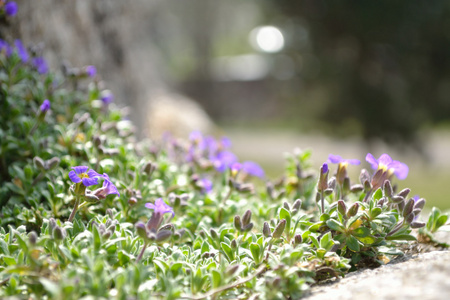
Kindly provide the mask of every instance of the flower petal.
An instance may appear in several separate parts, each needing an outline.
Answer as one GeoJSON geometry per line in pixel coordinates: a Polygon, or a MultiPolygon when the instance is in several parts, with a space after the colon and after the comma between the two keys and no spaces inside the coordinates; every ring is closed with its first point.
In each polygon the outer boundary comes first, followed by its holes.
{"type": "Polygon", "coordinates": [[[356,159],[347,159],[346,162],[352,165],[357,165],[361,164],[360,160],[356,159]]]}
{"type": "Polygon", "coordinates": [[[85,173],[88,169],[88,167],[86,166],[75,166],[77,167],[72,167],[72,169],[77,173],[75,174],[80,174],[85,173]]]}
{"type": "Polygon", "coordinates": [[[341,156],[337,155],[329,154],[328,161],[331,163],[335,164],[343,162],[343,160],[341,156]]]}
{"type": "Polygon", "coordinates": [[[71,181],[75,183],[78,183],[82,181],[77,175],[75,171],[70,171],[68,175],[71,181]]]}
{"type": "Polygon", "coordinates": [[[248,174],[254,176],[261,178],[262,178],[265,176],[265,172],[264,171],[260,166],[260,165],[252,161],[247,161],[242,163],[242,170],[248,174]]]}
{"type": "Polygon", "coordinates": [[[397,177],[398,179],[403,180],[408,176],[409,171],[409,167],[405,164],[399,161],[393,161],[389,166],[389,168],[393,168],[394,169],[394,173],[397,177]]]}
{"type": "Polygon", "coordinates": [[[155,209],[155,205],[152,203],[146,203],[145,206],[146,208],[151,209],[155,209]]]}
{"type": "Polygon", "coordinates": [[[368,153],[366,156],[366,161],[370,164],[371,164],[372,169],[377,169],[378,167],[378,162],[371,153],[368,153]]]}
{"type": "Polygon", "coordinates": [[[94,177],[96,178],[82,178],[82,181],[83,183],[86,187],[98,184],[98,178],[94,177]]]}
{"type": "Polygon", "coordinates": [[[88,171],[87,174],[89,177],[90,178],[100,177],[104,177],[104,176],[91,169],[91,170],[88,171]]]}
{"type": "Polygon", "coordinates": [[[381,164],[387,167],[393,162],[392,158],[387,154],[382,154],[378,160],[378,162],[379,166],[381,164]]]}

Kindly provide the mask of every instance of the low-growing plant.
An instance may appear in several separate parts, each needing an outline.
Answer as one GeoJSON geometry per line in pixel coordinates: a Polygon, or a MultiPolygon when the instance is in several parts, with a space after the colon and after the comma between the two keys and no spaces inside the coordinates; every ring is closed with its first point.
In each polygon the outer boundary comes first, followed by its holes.
{"type": "Polygon", "coordinates": [[[0,235],[0,298],[15,296],[33,299],[78,299],[89,296],[101,299],[246,299],[297,299],[315,282],[341,276],[360,267],[379,265],[400,254],[399,243],[416,240],[413,229],[422,228],[419,235],[429,237],[447,222],[447,217],[434,207],[426,224],[418,219],[426,200],[408,196],[410,189],[398,190],[394,177],[404,179],[409,171],[406,165],[384,154],[377,160],[370,154],[365,158],[375,172],[363,169],[358,182],[352,182],[347,173],[348,165],[359,165],[361,161],[330,155],[317,174],[311,170],[311,151],[297,151],[287,156],[285,175],[276,181],[267,180],[263,168],[251,161],[240,162],[230,150],[231,142],[225,137],[218,139],[194,131],[186,141],[166,134],[160,142],[136,140],[132,123],[126,119],[126,110],[117,108],[93,66],[65,68],[62,74],[50,73],[39,49],[27,50],[18,39],[14,44],[0,41],[0,235]]]}

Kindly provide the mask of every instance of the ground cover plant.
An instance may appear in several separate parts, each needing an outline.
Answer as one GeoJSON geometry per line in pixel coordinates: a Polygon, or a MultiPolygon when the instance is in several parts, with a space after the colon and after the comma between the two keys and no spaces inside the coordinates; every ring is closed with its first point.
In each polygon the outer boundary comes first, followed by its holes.
{"type": "MultiPolygon", "coordinates": [[[[6,41],[0,40],[0,296],[34,299],[299,299],[314,282],[340,276],[362,267],[380,265],[401,254],[401,245],[417,240],[412,229],[420,228],[420,240],[433,241],[432,234],[447,222],[447,216],[434,207],[426,223],[419,220],[426,200],[413,195],[409,188],[400,189],[398,179],[404,179],[409,171],[406,165],[383,153],[377,160],[371,153],[365,157],[372,170],[362,169],[359,180],[349,179],[346,168],[355,168],[362,162],[331,155],[318,171],[311,168],[311,151],[296,151],[286,156],[286,172],[276,181],[267,180],[263,168],[251,161],[240,161],[232,152],[231,141],[224,137],[217,138],[193,131],[186,139],[173,138],[169,133],[158,142],[136,140],[133,124],[126,119],[126,110],[116,106],[112,94],[104,85],[94,66],[65,67],[61,73],[50,72],[39,47],[25,47],[21,40],[6,41]]],[[[18,7],[9,4],[9,12],[2,6],[2,17],[12,17],[18,7]]]]}

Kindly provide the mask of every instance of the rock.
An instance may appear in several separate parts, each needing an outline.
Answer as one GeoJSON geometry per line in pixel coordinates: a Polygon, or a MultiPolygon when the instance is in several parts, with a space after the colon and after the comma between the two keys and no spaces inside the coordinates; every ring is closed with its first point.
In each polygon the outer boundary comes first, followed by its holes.
{"type": "Polygon", "coordinates": [[[319,285],[312,288],[310,295],[304,298],[310,300],[339,300],[354,299],[375,300],[387,299],[391,300],[402,299],[445,299],[445,295],[450,295],[450,282],[448,279],[450,275],[450,251],[433,251],[426,253],[422,253],[411,257],[405,261],[388,264],[375,269],[366,269],[351,273],[339,281],[323,285],[319,285]]]}

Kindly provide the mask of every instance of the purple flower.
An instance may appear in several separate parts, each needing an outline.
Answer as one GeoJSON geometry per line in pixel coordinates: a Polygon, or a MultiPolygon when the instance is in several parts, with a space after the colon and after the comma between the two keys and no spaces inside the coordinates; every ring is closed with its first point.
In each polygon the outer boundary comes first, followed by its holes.
{"type": "Polygon", "coordinates": [[[89,170],[88,172],[88,167],[86,166],[77,166],[71,168],[74,170],[69,172],[69,177],[71,181],[75,183],[80,183],[81,181],[85,187],[86,185],[86,187],[98,184],[98,177],[104,177],[93,170],[89,170]]]}
{"type": "Polygon", "coordinates": [[[5,41],[1,39],[0,40],[0,53],[3,52],[5,53],[8,58],[11,54],[12,54],[13,50],[11,46],[5,41]]]}
{"type": "Polygon", "coordinates": [[[150,209],[154,209],[155,214],[159,214],[162,215],[166,213],[172,213],[172,216],[176,215],[175,214],[172,207],[171,207],[165,203],[162,199],[163,198],[159,198],[155,200],[155,204],[151,203],[147,203],[146,202],[145,207],[150,209]]]}
{"type": "Polygon", "coordinates": [[[406,178],[408,174],[409,170],[407,165],[399,161],[394,160],[387,154],[382,154],[377,161],[371,153],[368,153],[366,157],[366,161],[370,163],[373,169],[381,169],[388,173],[388,176],[395,174],[398,178],[402,180],[406,178]]]}
{"type": "Polygon", "coordinates": [[[207,194],[212,191],[213,187],[213,185],[212,181],[206,178],[202,178],[198,183],[198,184],[202,189],[203,193],[207,194]]]}
{"type": "Polygon", "coordinates": [[[108,104],[112,103],[114,99],[114,97],[113,93],[109,90],[103,90],[101,93],[101,99],[103,102],[103,103],[107,105],[108,104]]]}
{"type": "Polygon", "coordinates": [[[227,137],[222,137],[221,140],[221,145],[224,149],[232,147],[231,146],[231,140],[227,137]]]}
{"type": "Polygon", "coordinates": [[[5,13],[10,16],[15,16],[17,14],[18,8],[17,3],[14,1],[10,1],[5,5],[4,10],[5,8],[5,13]]]}
{"type": "Polygon", "coordinates": [[[49,100],[47,99],[45,99],[40,107],[40,111],[44,113],[46,113],[49,109],[50,111],[51,104],[49,100]]]}
{"type": "Polygon", "coordinates": [[[215,167],[218,172],[223,172],[230,166],[234,163],[238,161],[237,157],[232,152],[228,151],[222,151],[217,154],[217,155],[213,161],[215,167]]]}
{"type": "Polygon", "coordinates": [[[329,170],[328,164],[326,163],[324,163],[321,168],[321,174],[324,174],[328,172],[329,170]]]}
{"type": "Polygon", "coordinates": [[[90,77],[94,77],[96,75],[97,71],[95,66],[91,65],[90,65],[86,67],[85,68],[86,74],[90,77]]]}
{"type": "Polygon", "coordinates": [[[43,57],[36,57],[32,59],[32,63],[33,65],[37,70],[39,74],[46,74],[48,71],[48,65],[46,61],[43,57]]]}
{"type": "Polygon", "coordinates": [[[248,174],[254,176],[261,178],[264,178],[265,174],[264,170],[262,169],[260,165],[252,161],[246,161],[242,163],[242,171],[243,171],[248,174]]]}
{"type": "Polygon", "coordinates": [[[341,156],[337,155],[330,154],[328,158],[328,162],[330,163],[337,164],[342,164],[359,165],[361,162],[359,160],[355,159],[343,159],[341,156]]]}
{"type": "Polygon", "coordinates": [[[29,57],[28,53],[26,49],[23,45],[21,41],[17,39],[16,41],[15,39],[15,44],[17,51],[17,53],[23,63],[24,63],[28,62],[29,58],[29,57]]]}
{"type": "Polygon", "coordinates": [[[115,194],[120,197],[120,195],[116,187],[110,180],[109,176],[105,173],[104,173],[102,177],[104,178],[104,180],[102,188],[98,189],[92,193],[96,196],[101,199],[107,198],[106,197],[106,196],[111,194],[115,194]]]}

